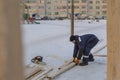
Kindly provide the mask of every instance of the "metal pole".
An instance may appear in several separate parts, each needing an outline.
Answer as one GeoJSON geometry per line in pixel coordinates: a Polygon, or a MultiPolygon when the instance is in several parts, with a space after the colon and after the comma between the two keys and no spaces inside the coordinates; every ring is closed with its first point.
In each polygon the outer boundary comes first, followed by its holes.
{"type": "Polygon", "coordinates": [[[71,5],[71,35],[74,35],[74,0],[72,0],[71,5]]]}

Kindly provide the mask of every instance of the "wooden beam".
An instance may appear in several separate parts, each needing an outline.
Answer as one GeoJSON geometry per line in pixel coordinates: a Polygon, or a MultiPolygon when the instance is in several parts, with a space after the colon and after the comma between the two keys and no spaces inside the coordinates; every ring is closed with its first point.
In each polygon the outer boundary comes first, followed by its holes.
{"type": "Polygon", "coordinates": [[[120,80],[120,0],[107,0],[108,2],[108,7],[107,5],[108,10],[107,15],[107,37],[108,53],[108,57],[107,72],[107,80],[120,80]]]}
{"type": "Polygon", "coordinates": [[[94,56],[101,57],[107,57],[107,55],[101,54],[97,55],[99,54],[94,54],[94,56]]]}
{"type": "Polygon", "coordinates": [[[53,70],[53,68],[49,68],[43,72],[35,77],[35,78],[32,79],[34,80],[43,80],[47,75],[47,74],[53,70]]]}
{"type": "Polygon", "coordinates": [[[51,73],[48,74],[47,78],[50,79],[50,80],[55,78],[59,75],[65,72],[66,71],[67,71],[76,65],[74,64],[76,63],[70,63],[69,65],[62,67],[64,68],[59,69],[59,68],[51,73]]]}
{"type": "Polygon", "coordinates": [[[44,70],[39,67],[40,66],[35,66],[33,67],[26,67],[25,69],[24,76],[25,74],[25,79],[29,79],[30,78],[36,74],[40,72],[41,74],[44,70]]]}
{"type": "Polygon", "coordinates": [[[20,1],[21,0],[0,0],[0,25],[1,23],[0,30],[0,80],[23,80],[23,76],[22,59],[22,44],[20,30],[21,30],[20,27],[20,7],[19,9],[20,3],[19,5],[20,1]]]}
{"type": "Polygon", "coordinates": [[[96,54],[100,51],[107,47],[107,45],[103,45],[101,46],[96,48],[96,50],[94,50],[93,49],[92,54],[96,54]]]}

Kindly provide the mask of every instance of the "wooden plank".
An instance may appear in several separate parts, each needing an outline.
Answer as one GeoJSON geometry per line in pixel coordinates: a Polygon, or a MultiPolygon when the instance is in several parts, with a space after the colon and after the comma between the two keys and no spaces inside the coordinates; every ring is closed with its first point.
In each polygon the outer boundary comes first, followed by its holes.
{"type": "Polygon", "coordinates": [[[107,57],[107,55],[101,54],[97,55],[99,54],[94,54],[94,56],[103,57],[107,57]]]}
{"type": "Polygon", "coordinates": [[[49,68],[34,78],[32,79],[35,80],[41,80],[47,76],[47,74],[53,70],[53,68],[49,68]]]}
{"type": "Polygon", "coordinates": [[[26,67],[25,70],[25,74],[24,72],[25,78],[25,79],[29,79],[30,78],[36,74],[41,72],[41,74],[44,70],[39,67],[40,66],[35,66],[33,67],[26,67]]]}
{"type": "Polygon", "coordinates": [[[108,60],[107,64],[108,62],[107,67],[107,80],[120,80],[120,0],[106,0],[108,1],[108,5],[107,8],[108,8],[107,12],[108,10],[107,15],[107,23],[108,21],[107,26],[107,38],[108,50],[107,53],[108,51],[108,56],[107,60],[108,58],[107,62],[108,60]]]}
{"type": "Polygon", "coordinates": [[[102,46],[97,48],[96,50],[92,51],[92,54],[97,54],[97,53],[105,48],[106,48],[107,45],[102,45],[102,46]]]}
{"type": "Polygon", "coordinates": [[[0,80],[23,80],[23,76],[22,59],[22,46],[20,30],[20,17],[19,12],[20,14],[19,9],[20,11],[19,5],[19,1],[21,0],[0,0],[0,25],[1,23],[0,30],[0,50],[1,48],[0,53],[0,80]]]}
{"type": "Polygon", "coordinates": [[[68,61],[64,64],[59,67],[58,69],[61,69],[66,66],[73,62],[74,61],[70,60],[68,61]]]}
{"type": "Polygon", "coordinates": [[[48,74],[47,78],[51,80],[52,79],[53,79],[57,76],[65,72],[66,71],[67,71],[76,65],[74,64],[76,63],[70,63],[70,64],[60,69],[55,70],[52,72],[48,74]]]}

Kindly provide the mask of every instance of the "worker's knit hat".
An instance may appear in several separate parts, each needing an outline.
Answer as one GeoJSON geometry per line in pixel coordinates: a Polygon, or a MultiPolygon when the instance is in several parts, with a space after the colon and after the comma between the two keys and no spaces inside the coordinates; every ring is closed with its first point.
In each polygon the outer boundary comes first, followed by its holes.
{"type": "Polygon", "coordinates": [[[71,35],[70,37],[70,41],[77,40],[75,39],[79,36],[77,35],[71,35]]]}

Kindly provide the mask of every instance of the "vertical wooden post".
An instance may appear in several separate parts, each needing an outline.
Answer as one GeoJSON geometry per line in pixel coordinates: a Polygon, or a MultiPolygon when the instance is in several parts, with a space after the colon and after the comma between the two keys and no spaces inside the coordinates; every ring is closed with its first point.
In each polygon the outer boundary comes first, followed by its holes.
{"type": "Polygon", "coordinates": [[[6,35],[5,28],[5,22],[4,15],[3,4],[3,0],[0,0],[0,26],[1,24],[0,29],[0,80],[6,80],[6,70],[5,72],[6,66],[5,68],[6,64],[6,61],[5,60],[6,58],[5,53],[6,55],[5,50],[5,39],[6,35]]]}
{"type": "Polygon", "coordinates": [[[71,3],[71,35],[74,35],[74,0],[72,0],[71,3]]]}
{"type": "Polygon", "coordinates": [[[21,30],[20,27],[20,7],[19,9],[20,5],[20,0],[0,0],[0,25],[1,23],[0,30],[0,80],[23,80],[23,70],[22,66],[23,68],[22,59],[22,46],[20,30],[21,30]]]}
{"type": "Polygon", "coordinates": [[[107,80],[120,80],[120,0],[107,0],[108,2],[108,7],[107,5],[108,10],[107,21],[108,21],[107,26],[107,34],[108,50],[108,62],[107,67],[108,65],[107,70],[107,80]]]}

